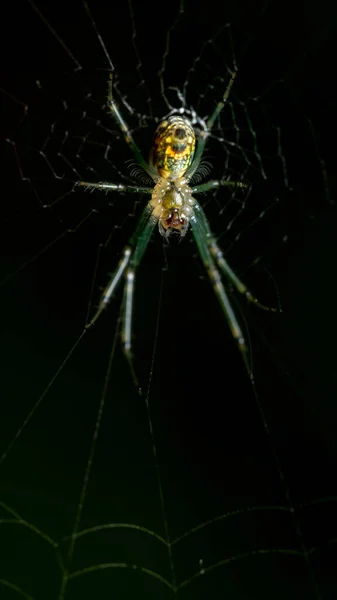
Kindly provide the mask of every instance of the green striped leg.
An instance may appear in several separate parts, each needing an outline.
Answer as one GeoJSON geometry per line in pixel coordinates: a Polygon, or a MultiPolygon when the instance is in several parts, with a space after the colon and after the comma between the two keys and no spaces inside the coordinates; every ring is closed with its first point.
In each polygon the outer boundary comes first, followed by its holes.
{"type": "Polygon", "coordinates": [[[141,261],[150,240],[154,228],[158,221],[157,217],[154,217],[150,212],[145,226],[136,233],[135,237],[137,241],[128,263],[126,274],[126,284],[124,290],[122,324],[122,340],[124,350],[130,361],[131,355],[132,320],[135,277],[136,271],[141,261]]]}
{"type": "Polygon", "coordinates": [[[250,364],[249,354],[242,331],[228,297],[221,279],[221,274],[210,251],[207,241],[207,234],[205,230],[204,225],[195,213],[190,220],[193,235],[197,245],[199,252],[212,284],[216,295],[218,299],[238,348],[240,352],[249,375],[252,376],[250,364]]]}
{"type": "Polygon", "coordinates": [[[269,312],[277,312],[279,309],[266,306],[260,303],[258,299],[249,291],[244,283],[238,278],[225,259],[222,252],[217,243],[210,229],[208,221],[204,212],[199,203],[195,199],[194,208],[197,220],[200,222],[204,234],[208,249],[213,259],[222,273],[227,279],[240,293],[245,295],[249,302],[253,303],[260,308],[269,312]]]}
{"type": "Polygon", "coordinates": [[[192,189],[192,193],[197,193],[204,192],[220,188],[221,187],[228,187],[245,189],[249,189],[249,185],[241,181],[223,180],[211,180],[207,182],[193,187],[192,189]]]}
{"type": "Polygon", "coordinates": [[[186,174],[190,179],[196,171],[199,165],[204,151],[207,138],[217,118],[224,107],[227,101],[231,91],[236,75],[236,70],[231,75],[231,77],[221,101],[220,100],[217,104],[213,112],[208,119],[206,123],[206,129],[202,130],[199,135],[198,140],[196,151],[191,167],[186,174]]]}
{"type": "Polygon", "coordinates": [[[131,131],[125,121],[121,113],[115,100],[113,95],[112,84],[112,73],[110,73],[108,89],[108,104],[114,118],[116,122],[123,134],[124,138],[126,142],[130,147],[138,164],[153,178],[157,175],[156,171],[150,167],[150,166],[144,159],[138,146],[133,138],[131,131]]]}
{"type": "Polygon", "coordinates": [[[124,305],[123,324],[123,333],[122,335],[125,349],[129,352],[129,343],[131,339],[131,319],[130,306],[132,309],[133,284],[133,280],[130,287],[130,280],[133,278],[128,276],[129,271],[127,269],[130,264],[131,274],[140,261],[146,249],[154,227],[158,219],[152,216],[152,207],[149,202],[144,209],[133,234],[128,243],[124,248],[122,256],[116,269],[113,273],[102,295],[96,312],[91,320],[86,326],[87,329],[92,326],[110,302],[112,297],[125,273],[127,273],[126,292],[127,301],[124,305]]]}
{"type": "Polygon", "coordinates": [[[150,240],[153,230],[159,220],[150,213],[144,228],[138,231],[137,240],[129,261],[126,272],[126,282],[124,290],[122,313],[122,343],[125,356],[128,361],[134,383],[140,395],[142,395],[142,391],[134,367],[132,351],[132,326],[133,306],[136,272],[150,240]]]}
{"type": "Polygon", "coordinates": [[[80,181],[76,185],[87,188],[103,190],[104,191],[116,191],[122,193],[134,193],[138,194],[143,193],[150,194],[153,192],[153,188],[143,187],[130,185],[110,183],[108,182],[100,182],[94,183],[90,182],[80,181]]]}

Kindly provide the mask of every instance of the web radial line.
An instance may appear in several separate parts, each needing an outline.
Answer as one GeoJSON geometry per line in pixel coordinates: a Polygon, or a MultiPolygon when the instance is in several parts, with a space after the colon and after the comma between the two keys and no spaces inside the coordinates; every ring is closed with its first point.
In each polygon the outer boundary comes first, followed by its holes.
{"type": "Polygon", "coordinates": [[[292,518],[293,526],[301,548],[301,554],[305,559],[309,573],[309,577],[311,581],[315,595],[317,600],[323,600],[314,573],[313,567],[312,569],[309,556],[310,552],[306,546],[300,525],[299,520],[296,515],[296,509],[292,503],[290,493],[285,481],[285,477],[275,445],[272,441],[271,432],[266,419],[262,405],[259,398],[254,380],[252,380],[252,385],[255,398],[265,432],[267,436],[279,477],[281,489],[285,497],[292,518]]]}
{"type": "Polygon", "coordinates": [[[95,265],[93,275],[91,287],[89,297],[88,307],[87,308],[85,321],[86,325],[87,325],[91,311],[92,304],[92,300],[95,286],[100,259],[100,255],[103,245],[104,244],[100,243],[97,250],[96,257],[95,265]]]}
{"type": "Polygon", "coordinates": [[[46,18],[41,12],[33,0],[28,0],[29,3],[34,10],[58,42],[62,48],[66,51],[69,56],[73,61],[75,63],[78,70],[82,69],[82,65],[78,61],[67,46],[61,37],[57,33],[46,18]]]}
{"type": "Polygon", "coordinates": [[[116,348],[117,342],[119,335],[120,317],[119,317],[116,328],[104,381],[103,388],[97,414],[93,436],[86,467],[76,515],[73,531],[71,535],[69,548],[68,551],[68,561],[63,576],[58,600],[63,600],[65,596],[66,588],[70,575],[70,570],[81,519],[83,509],[93,463],[96,446],[97,441],[101,424],[107,391],[110,378],[111,370],[116,348]]]}
{"type": "Polygon", "coordinates": [[[132,0],[128,0],[128,4],[132,28],[132,42],[137,62],[137,69],[139,76],[140,80],[140,84],[144,87],[145,91],[148,95],[147,102],[149,109],[150,117],[153,118],[153,112],[151,98],[148,90],[146,86],[142,70],[142,63],[138,49],[136,41],[137,35],[135,23],[135,17],[132,4],[132,0]]]}
{"type": "Polygon", "coordinates": [[[297,554],[303,557],[306,563],[308,570],[309,578],[311,581],[313,590],[317,600],[322,600],[322,596],[319,589],[317,581],[310,563],[310,555],[312,550],[307,548],[301,528],[299,520],[296,514],[296,509],[292,501],[288,486],[286,484],[286,479],[276,447],[272,440],[272,435],[258,394],[254,377],[252,373],[251,380],[253,393],[270,449],[278,475],[280,483],[280,487],[285,499],[285,500],[301,550],[299,551],[292,551],[293,554],[297,554]]]}
{"type": "Polygon", "coordinates": [[[159,69],[158,74],[160,85],[160,91],[165,103],[169,110],[171,110],[174,108],[170,103],[167,97],[165,92],[164,75],[166,68],[166,63],[169,52],[171,40],[171,34],[174,30],[179,21],[180,17],[184,12],[184,0],[179,0],[179,10],[177,16],[173,22],[167,30],[166,39],[165,49],[162,58],[162,64],[160,70],[159,69]]]}
{"type": "Polygon", "coordinates": [[[175,593],[177,592],[177,582],[173,558],[172,545],[170,539],[167,514],[164,497],[163,487],[162,483],[155,439],[149,403],[150,394],[155,361],[159,329],[160,318],[162,302],[164,282],[164,271],[162,271],[158,307],[156,326],[153,350],[151,362],[147,392],[145,398],[145,402],[152,444],[152,448],[157,476],[158,488],[161,508],[163,517],[166,540],[168,551],[171,572],[172,588],[175,593]]]}
{"type": "Polygon", "coordinates": [[[72,228],[65,229],[65,230],[54,238],[51,242],[47,243],[44,247],[29,258],[18,267],[5,276],[0,282],[0,288],[5,285],[13,278],[19,273],[31,264],[55,245],[69,234],[77,232],[84,223],[90,218],[93,213],[92,209],[77,225],[72,228]]]}
{"type": "Polygon", "coordinates": [[[67,362],[75,350],[85,334],[85,330],[84,329],[64,359],[54,375],[49,382],[43,393],[41,395],[36,402],[34,406],[28,414],[24,421],[15,434],[5,450],[0,457],[0,465],[2,464],[8,455],[15,443],[21,435],[27,425],[30,421],[37,410],[44,400],[52,386],[61,372],[67,362]]]}
{"type": "Polygon", "coordinates": [[[111,71],[114,71],[115,68],[111,61],[109,54],[105,45],[102,37],[99,31],[95,21],[90,11],[88,4],[86,0],[83,0],[84,7],[86,11],[91,22],[93,28],[96,34],[102,49],[106,57],[110,67],[111,71]]]}

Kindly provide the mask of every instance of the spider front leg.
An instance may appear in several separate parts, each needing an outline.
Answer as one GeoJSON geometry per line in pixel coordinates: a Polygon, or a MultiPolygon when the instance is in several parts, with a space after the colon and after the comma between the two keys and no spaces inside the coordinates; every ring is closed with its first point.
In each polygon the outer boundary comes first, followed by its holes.
{"type": "MultiPolygon", "coordinates": [[[[229,82],[221,100],[217,104],[214,109],[212,113],[207,120],[206,124],[200,132],[198,138],[198,142],[192,165],[191,166],[186,174],[190,179],[197,170],[204,152],[205,147],[207,139],[210,133],[217,118],[223,109],[226,104],[228,99],[234,82],[236,77],[236,70],[231,75],[229,82]]],[[[210,187],[206,188],[210,190],[210,187]]]]}
{"type": "Polygon", "coordinates": [[[125,142],[129,145],[133,153],[137,163],[154,179],[157,175],[156,171],[150,167],[150,166],[144,159],[140,150],[133,137],[132,133],[118,108],[118,106],[113,94],[112,83],[112,72],[109,76],[108,91],[108,104],[116,123],[122,132],[124,137],[125,142]]]}
{"type": "Polygon", "coordinates": [[[249,185],[241,181],[223,180],[211,180],[205,183],[197,185],[192,188],[192,193],[196,193],[205,192],[223,187],[229,187],[245,189],[249,189],[249,185]]]}
{"type": "Polygon", "coordinates": [[[138,194],[142,193],[151,194],[153,190],[153,188],[144,187],[121,184],[118,184],[106,182],[99,182],[95,183],[83,181],[80,181],[75,185],[83,187],[87,189],[98,189],[104,191],[116,191],[120,193],[133,193],[138,194]]]}

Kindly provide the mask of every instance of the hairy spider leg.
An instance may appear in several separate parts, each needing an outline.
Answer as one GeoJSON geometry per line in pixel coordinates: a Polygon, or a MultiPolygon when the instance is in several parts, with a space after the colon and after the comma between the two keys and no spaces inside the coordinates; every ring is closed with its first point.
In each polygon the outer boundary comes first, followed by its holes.
{"type": "Polygon", "coordinates": [[[123,134],[125,140],[131,149],[138,164],[149,174],[152,179],[157,179],[157,173],[145,160],[142,155],[140,150],[133,137],[131,131],[122,116],[113,95],[112,84],[112,72],[109,76],[108,91],[108,99],[109,107],[116,122],[123,134]]]}
{"type": "Polygon", "coordinates": [[[152,194],[153,188],[143,187],[121,184],[117,184],[106,182],[99,182],[95,183],[82,181],[80,181],[76,184],[79,186],[107,191],[116,191],[122,193],[132,193],[139,194],[141,193],[152,194]]]}
{"type": "Polygon", "coordinates": [[[148,204],[143,212],[143,216],[146,211],[148,216],[144,227],[135,232],[133,236],[136,242],[128,264],[125,277],[126,279],[124,290],[122,310],[122,344],[125,356],[127,358],[135,385],[140,395],[142,395],[142,391],[138,381],[133,362],[133,357],[131,349],[132,345],[132,324],[133,306],[136,274],[136,270],[140,263],[150,240],[154,228],[159,220],[152,213],[152,208],[148,204]]]}
{"type": "Polygon", "coordinates": [[[228,323],[230,330],[240,352],[249,375],[252,376],[248,349],[240,326],[232,307],[221,279],[221,274],[210,251],[207,242],[207,238],[205,234],[204,225],[194,213],[190,220],[193,235],[204,265],[209,277],[218,300],[228,323]]]}
{"type": "MultiPolygon", "coordinates": [[[[127,143],[134,155],[135,159],[140,166],[149,174],[152,179],[157,180],[157,172],[145,161],[139,148],[135,141],[129,128],[122,115],[114,98],[112,87],[112,73],[109,74],[108,91],[108,103],[109,107],[118,127],[122,131],[125,142],[127,143]]],[[[100,182],[94,183],[81,181],[77,184],[83,187],[108,191],[126,192],[135,193],[141,193],[152,194],[152,188],[145,187],[111,183],[107,182],[100,182]]]]}
{"type": "Polygon", "coordinates": [[[206,237],[206,242],[210,253],[221,271],[230,283],[234,285],[238,292],[245,295],[247,300],[260,308],[269,312],[277,312],[278,308],[269,307],[262,304],[259,301],[248,289],[246,285],[239,279],[224,257],[223,253],[216,241],[215,237],[210,228],[208,221],[204,212],[198,201],[194,199],[193,209],[198,216],[206,237]]]}
{"type": "Polygon", "coordinates": [[[211,180],[207,182],[193,187],[192,189],[192,193],[199,193],[220,188],[221,187],[230,187],[244,189],[248,189],[251,187],[242,181],[224,180],[211,180]]]}
{"type": "Polygon", "coordinates": [[[231,75],[231,77],[224,94],[221,100],[217,104],[213,112],[208,119],[206,123],[206,129],[202,129],[198,137],[198,141],[196,150],[193,162],[191,166],[187,171],[186,176],[190,179],[196,171],[199,166],[205,147],[206,142],[209,134],[213,126],[215,121],[224,107],[227,101],[231,91],[236,75],[236,70],[231,75]]]}
{"type": "Polygon", "coordinates": [[[134,279],[134,269],[139,263],[145,251],[154,228],[158,219],[152,215],[153,208],[149,202],[143,210],[133,234],[124,248],[121,258],[117,267],[113,273],[101,297],[97,310],[92,318],[86,326],[86,328],[90,328],[108,305],[124,274],[127,273],[127,282],[126,287],[129,291],[127,292],[122,319],[123,327],[123,345],[127,353],[130,353],[131,341],[131,318],[130,309],[132,306],[134,279]],[[130,277],[127,268],[130,264],[130,277]]]}
{"type": "Polygon", "coordinates": [[[148,204],[143,213],[146,211],[147,215],[147,220],[144,226],[134,233],[133,237],[136,242],[127,267],[126,274],[126,283],[124,291],[123,305],[122,340],[125,352],[130,355],[131,351],[132,323],[133,302],[135,283],[135,272],[142,259],[151,237],[154,228],[158,221],[157,217],[152,214],[152,207],[150,208],[148,204]]]}
{"type": "Polygon", "coordinates": [[[217,104],[213,112],[209,118],[208,119],[206,123],[208,131],[210,131],[211,130],[213,126],[215,121],[219,115],[226,103],[229,97],[231,90],[232,87],[236,77],[237,73],[235,70],[231,75],[231,77],[224,94],[222,98],[217,104]]]}

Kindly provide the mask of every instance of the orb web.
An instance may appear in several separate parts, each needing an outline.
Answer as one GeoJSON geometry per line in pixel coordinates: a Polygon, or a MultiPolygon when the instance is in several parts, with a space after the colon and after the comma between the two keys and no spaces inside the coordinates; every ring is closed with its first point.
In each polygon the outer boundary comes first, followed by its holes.
{"type": "MultiPolygon", "coordinates": [[[[286,44],[280,42],[279,21],[290,15],[279,2],[271,9],[235,3],[222,12],[209,2],[200,10],[188,2],[165,4],[165,18],[154,28],[141,7],[130,1],[115,8],[86,4],[20,4],[21,18],[7,16],[15,42],[4,90],[6,190],[1,210],[3,252],[1,294],[3,309],[0,524],[2,529],[0,582],[4,598],[146,597],[151,598],[270,598],[329,598],[334,585],[335,532],[332,527],[337,494],[331,477],[336,449],[333,433],[334,413],[324,394],[319,408],[308,391],[319,389],[319,377],[305,380],[305,367],[315,360],[304,348],[307,338],[303,328],[294,343],[286,310],[295,320],[303,308],[286,286],[286,260],[292,260],[296,241],[317,240],[318,225],[331,219],[329,170],[320,148],[321,142],[294,82],[306,67],[306,59],[290,32],[286,44]],[[139,399],[119,347],[120,293],[90,333],[83,328],[146,200],[140,196],[85,191],[76,186],[78,181],[144,182],[106,106],[108,73],[113,72],[114,91],[124,116],[146,159],[157,123],[172,111],[185,114],[201,129],[225,90],[232,70],[239,72],[227,105],[215,122],[204,156],[201,180],[224,178],[248,182],[250,190],[215,190],[200,199],[228,261],[264,303],[281,303],[286,314],[274,319],[232,298],[250,337],[256,385],[251,385],[203,273],[190,236],[183,243],[166,245],[156,233],[137,277],[134,344],[137,368],[144,383],[144,400],[139,399]],[[316,463],[317,453],[307,434],[319,444],[319,465],[327,464],[327,477],[316,463]],[[317,420],[325,422],[324,439],[318,433],[317,420]],[[303,362],[296,361],[296,347],[303,353],[303,362]],[[34,34],[38,43],[30,45],[28,34],[34,34]]],[[[331,388],[334,380],[330,354],[324,374],[331,388]]]]}

